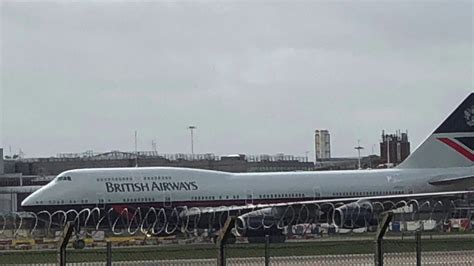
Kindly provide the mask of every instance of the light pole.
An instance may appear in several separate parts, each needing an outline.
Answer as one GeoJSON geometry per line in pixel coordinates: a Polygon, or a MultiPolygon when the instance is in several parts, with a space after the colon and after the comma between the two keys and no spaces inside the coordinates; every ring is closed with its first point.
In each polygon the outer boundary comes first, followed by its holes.
{"type": "Polygon", "coordinates": [[[194,147],[193,132],[195,128],[196,130],[196,127],[191,125],[191,126],[188,127],[189,131],[190,129],[191,143],[191,152],[193,156],[194,154],[194,147]]]}
{"type": "Polygon", "coordinates": [[[137,130],[135,130],[135,167],[138,167],[138,157],[137,142],[137,130]]]}
{"type": "Polygon", "coordinates": [[[363,148],[364,149],[361,145],[360,147],[360,140],[358,140],[358,146],[353,148],[356,149],[358,152],[358,169],[361,169],[361,161],[360,152],[363,148]]]}

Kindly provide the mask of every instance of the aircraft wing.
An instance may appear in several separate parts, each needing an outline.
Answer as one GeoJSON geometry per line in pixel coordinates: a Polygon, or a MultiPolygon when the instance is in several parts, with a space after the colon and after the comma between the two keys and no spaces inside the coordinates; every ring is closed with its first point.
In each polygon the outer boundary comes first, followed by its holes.
{"type": "Polygon", "coordinates": [[[432,185],[447,185],[462,184],[466,184],[466,185],[470,184],[474,185],[474,175],[471,175],[467,176],[460,177],[442,178],[438,178],[434,179],[429,182],[432,185]]]}
{"type": "Polygon", "coordinates": [[[407,194],[364,197],[342,198],[327,199],[269,204],[250,204],[238,206],[229,206],[187,209],[181,212],[180,216],[189,220],[196,220],[197,217],[208,222],[214,221],[222,225],[228,215],[236,217],[242,228],[256,227],[273,224],[280,227],[292,224],[315,223],[331,223],[343,227],[364,227],[369,225],[379,218],[379,214],[389,211],[400,212],[400,209],[406,208],[419,213],[424,212],[429,214],[447,212],[460,201],[474,195],[474,191],[454,191],[450,192],[442,192],[407,194]]]}
{"type": "Polygon", "coordinates": [[[286,207],[303,205],[326,204],[337,204],[355,202],[387,201],[396,201],[424,199],[435,199],[448,198],[450,199],[455,198],[460,199],[471,194],[474,195],[474,191],[454,191],[450,192],[440,192],[426,193],[404,194],[392,195],[378,196],[364,197],[342,198],[323,199],[319,200],[300,201],[284,203],[260,204],[253,204],[230,206],[215,207],[193,208],[187,209],[183,215],[193,215],[198,213],[202,214],[235,211],[240,211],[261,209],[271,207],[286,207]]]}

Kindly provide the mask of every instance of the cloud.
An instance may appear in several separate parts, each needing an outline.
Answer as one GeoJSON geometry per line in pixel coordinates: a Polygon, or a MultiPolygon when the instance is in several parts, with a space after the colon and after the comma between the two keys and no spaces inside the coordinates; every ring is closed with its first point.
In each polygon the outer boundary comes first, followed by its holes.
{"type": "Polygon", "coordinates": [[[333,152],[337,157],[355,155],[353,148],[359,138],[368,147],[378,142],[381,130],[408,129],[415,147],[472,89],[472,2],[457,0],[454,4],[445,2],[362,2],[234,3],[114,2],[36,3],[4,2],[2,10],[2,87],[3,145],[23,149],[28,156],[49,156],[57,153],[90,150],[133,150],[133,131],[139,129],[140,149],[151,149],[151,139],[157,140],[161,152],[189,152],[189,124],[196,124],[196,151],[218,153],[286,153],[300,155],[313,150],[312,135],[315,128],[327,128],[332,132],[333,152]]]}

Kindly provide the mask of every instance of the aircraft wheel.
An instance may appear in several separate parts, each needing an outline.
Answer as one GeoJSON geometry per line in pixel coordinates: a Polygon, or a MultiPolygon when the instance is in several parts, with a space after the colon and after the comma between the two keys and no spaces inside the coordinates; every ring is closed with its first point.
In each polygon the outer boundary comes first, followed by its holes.
{"type": "Polygon", "coordinates": [[[76,239],[73,243],[73,248],[76,249],[84,249],[85,247],[85,241],[81,239],[77,240],[76,239]]]}

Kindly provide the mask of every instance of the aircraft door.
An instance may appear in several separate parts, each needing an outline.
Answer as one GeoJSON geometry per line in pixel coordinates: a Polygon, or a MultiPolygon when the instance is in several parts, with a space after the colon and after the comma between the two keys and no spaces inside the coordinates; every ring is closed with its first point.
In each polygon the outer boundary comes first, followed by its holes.
{"type": "Polygon", "coordinates": [[[165,192],[163,200],[163,204],[165,208],[173,207],[172,206],[172,194],[169,192],[165,192]]]}
{"type": "Polygon", "coordinates": [[[106,201],[104,195],[101,193],[97,193],[97,201],[96,206],[100,209],[105,209],[106,201]]]}
{"type": "Polygon", "coordinates": [[[319,186],[314,186],[313,189],[313,198],[314,200],[321,199],[321,187],[319,186]]]}
{"type": "Polygon", "coordinates": [[[253,204],[253,194],[251,190],[246,190],[245,193],[245,204],[253,204]]]}

